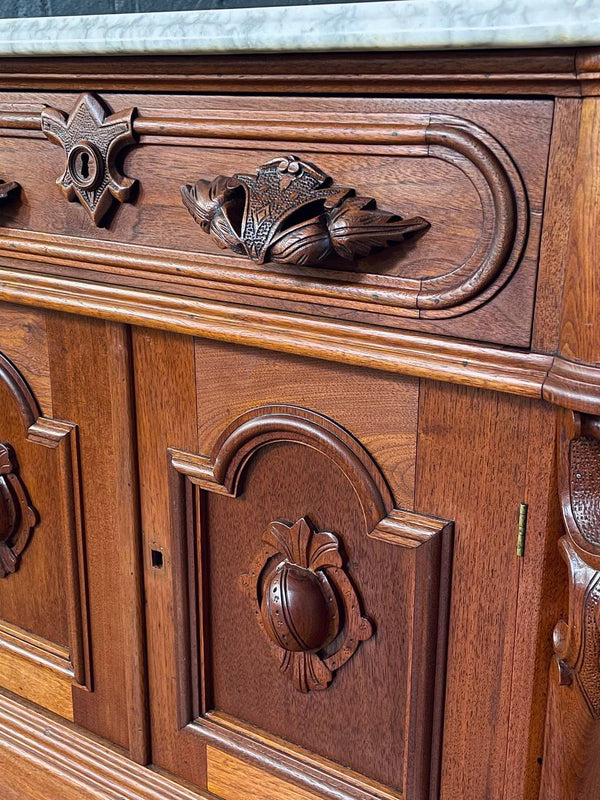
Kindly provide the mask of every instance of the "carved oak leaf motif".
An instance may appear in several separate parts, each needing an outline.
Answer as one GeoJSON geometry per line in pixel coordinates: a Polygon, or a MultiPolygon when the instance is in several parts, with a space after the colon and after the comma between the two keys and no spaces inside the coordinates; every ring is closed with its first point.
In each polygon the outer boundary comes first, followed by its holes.
{"type": "Polygon", "coordinates": [[[357,594],[345,571],[338,538],[332,532],[316,532],[304,517],[292,525],[277,520],[270,524],[262,539],[263,548],[247,575],[242,576],[242,585],[253,601],[258,622],[267,635],[281,671],[288,676],[297,691],[325,690],[333,678],[333,673],[350,659],[362,641],[369,639],[373,633],[372,623],[361,615],[357,594]]]}
{"type": "Polygon", "coordinates": [[[113,198],[122,203],[128,200],[136,180],[122,175],[117,167],[117,157],[122,148],[135,142],[133,130],[133,108],[109,115],[101,102],[93,95],[85,93],[78,98],[69,116],[56,108],[44,108],[41,114],[42,130],[51,142],[63,146],[66,157],[65,171],[56,183],[69,201],[79,200],[95,224],[99,225],[112,203],[113,198]]]}
{"type": "Polygon", "coordinates": [[[16,462],[8,445],[0,443],[0,578],[6,577],[17,570],[20,556],[28,542],[36,522],[36,515],[34,510],[29,504],[24,486],[16,473],[16,462]]]}
{"type": "Polygon", "coordinates": [[[368,255],[373,250],[387,247],[429,227],[428,221],[419,216],[406,220],[396,214],[379,209],[374,198],[357,197],[354,188],[335,186],[331,177],[313,164],[289,155],[268,162],[257,169],[255,175],[237,174],[231,177],[219,176],[211,182],[203,179],[181,187],[183,203],[192,216],[221,248],[228,248],[261,264],[267,261],[283,264],[313,265],[319,264],[334,255],[350,260],[368,255]]]}

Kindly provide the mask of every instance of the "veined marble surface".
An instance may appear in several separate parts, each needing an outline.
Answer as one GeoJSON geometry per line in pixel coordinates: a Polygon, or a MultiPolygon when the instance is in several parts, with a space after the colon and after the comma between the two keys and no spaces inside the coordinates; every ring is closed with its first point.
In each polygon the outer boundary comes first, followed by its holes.
{"type": "Polygon", "coordinates": [[[600,0],[390,0],[383,2],[168,12],[10,19],[0,20],[0,56],[43,56],[237,53],[366,50],[400,50],[456,48],[489,48],[600,45],[600,0]]]}

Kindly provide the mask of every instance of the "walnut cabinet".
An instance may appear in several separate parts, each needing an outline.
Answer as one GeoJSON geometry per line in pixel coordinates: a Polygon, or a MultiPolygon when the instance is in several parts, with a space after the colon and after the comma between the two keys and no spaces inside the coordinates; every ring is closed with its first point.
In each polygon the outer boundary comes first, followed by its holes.
{"type": "Polygon", "coordinates": [[[599,52],[567,50],[410,55],[35,60],[0,63],[0,691],[0,790],[8,798],[167,798],[175,800],[595,800],[600,790],[600,282],[597,271],[600,174],[599,52]]]}

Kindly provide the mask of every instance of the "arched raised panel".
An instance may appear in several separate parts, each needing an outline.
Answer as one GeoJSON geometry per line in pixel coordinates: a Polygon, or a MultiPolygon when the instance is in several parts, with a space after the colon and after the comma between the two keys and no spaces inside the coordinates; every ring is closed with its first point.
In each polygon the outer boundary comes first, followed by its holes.
{"type": "Polygon", "coordinates": [[[224,427],[208,457],[170,448],[170,461],[177,479],[172,482],[173,552],[183,555],[175,564],[185,596],[175,601],[187,608],[187,623],[181,632],[184,662],[198,665],[189,675],[180,675],[181,707],[189,709],[181,723],[187,733],[208,744],[208,789],[219,782],[226,756],[243,757],[283,777],[290,766],[297,769],[296,780],[333,798],[389,798],[389,790],[423,798],[436,781],[440,697],[444,671],[445,605],[452,523],[398,507],[379,467],[361,443],[334,420],[308,409],[290,405],[268,405],[249,410],[224,427]],[[337,773],[335,763],[352,772],[337,773]]]}

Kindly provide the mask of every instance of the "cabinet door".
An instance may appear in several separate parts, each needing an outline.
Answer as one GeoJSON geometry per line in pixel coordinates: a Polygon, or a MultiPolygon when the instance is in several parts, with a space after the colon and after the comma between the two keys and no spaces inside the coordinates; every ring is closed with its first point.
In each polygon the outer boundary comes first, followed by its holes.
{"type": "Polygon", "coordinates": [[[132,413],[130,398],[128,333],[124,326],[16,306],[0,305],[0,687],[38,704],[126,748],[138,759],[144,759],[143,679],[138,669],[141,638],[136,633],[135,547],[138,538],[136,484],[134,479],[132,413]]]}
{"type": "Polygon", "coordinates": [[[145,555],[153,761],[223,798],[425,798],[437,787],[445,654],[447,590],[452,524],[413,506],[419,389],[418,380],[140,330],[133,333],[145,555]]]}

